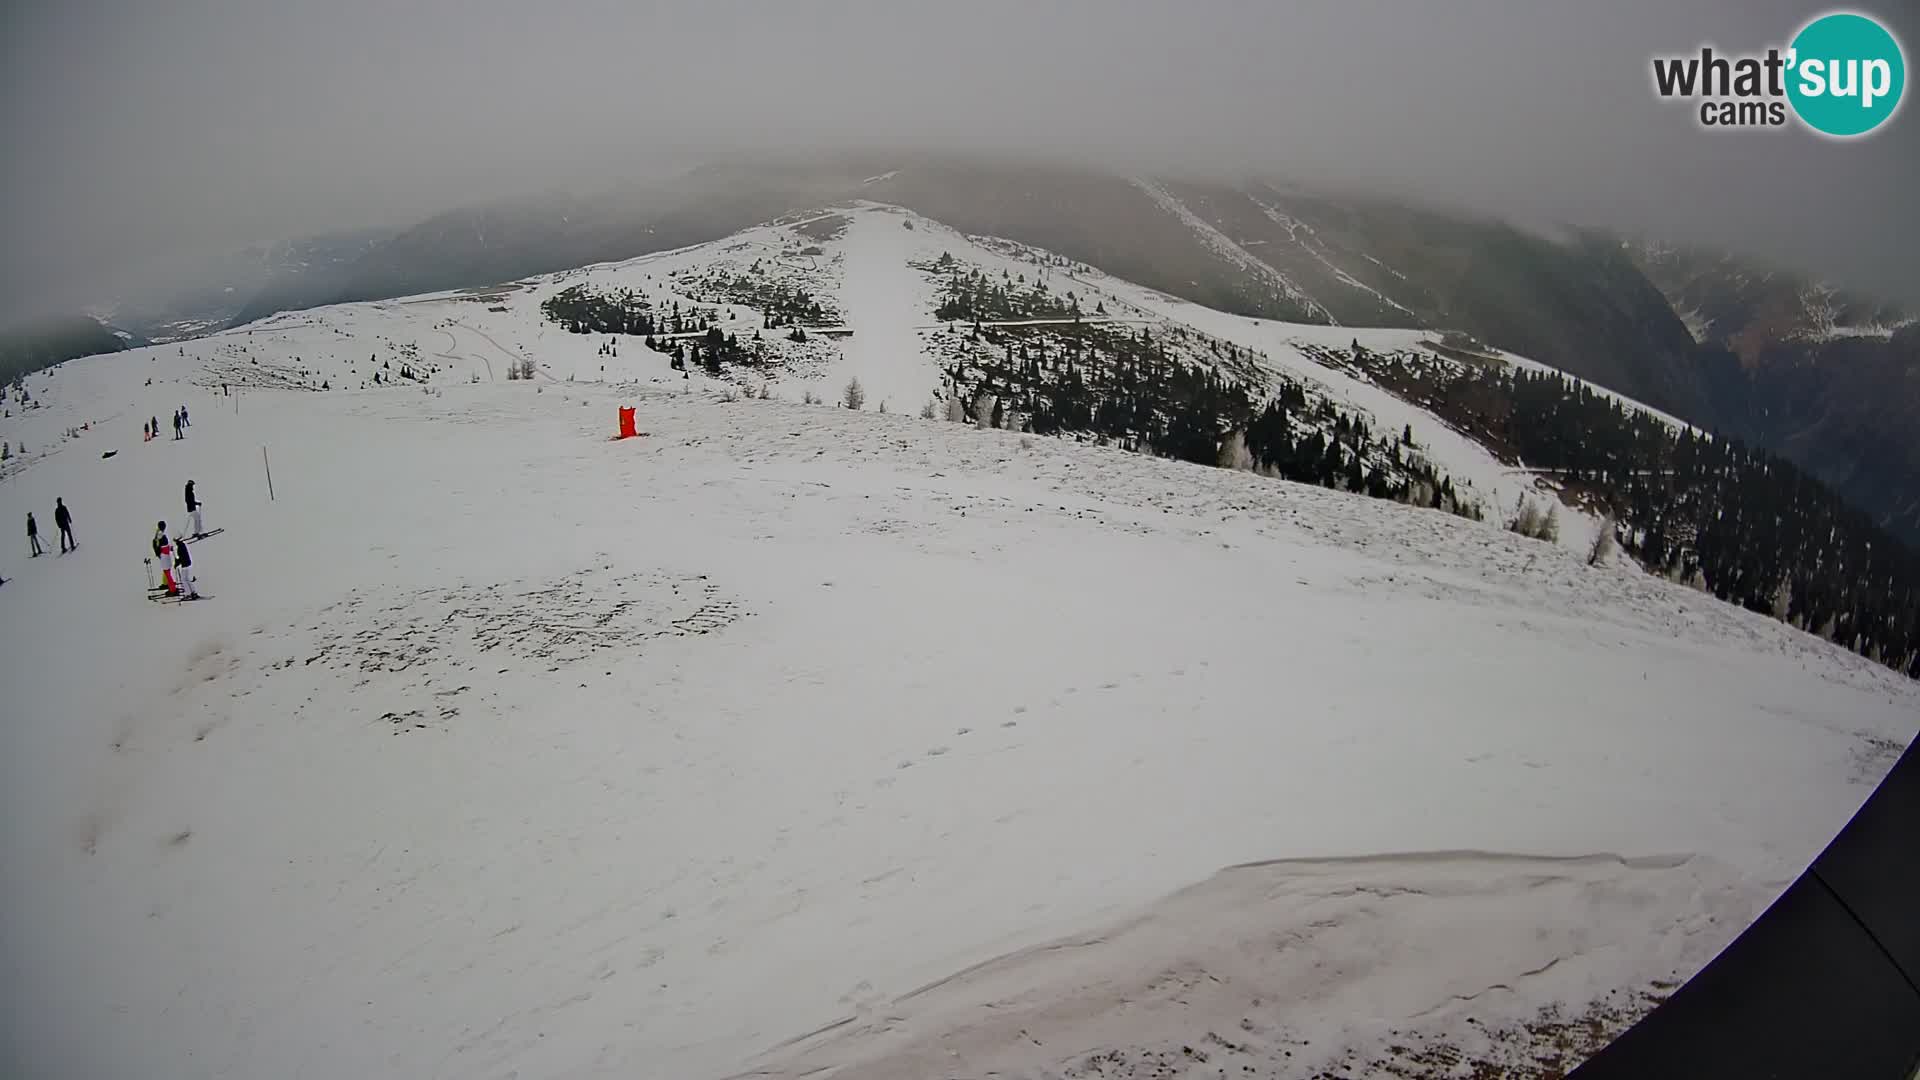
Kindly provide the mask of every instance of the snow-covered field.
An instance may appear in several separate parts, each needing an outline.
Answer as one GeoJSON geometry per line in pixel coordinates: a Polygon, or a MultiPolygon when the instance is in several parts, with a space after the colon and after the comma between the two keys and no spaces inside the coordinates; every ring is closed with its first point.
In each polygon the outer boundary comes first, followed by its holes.
{"type": "MultiPolygon", "coordinates": [[[[1437,512],[1061,441],[793,402],[720,399],[716,383],[667,372],[659,355],[539,324],[538,299],[566,286],[564,274],[475,300],[449,296],[303,312],[202,341],[88,359],[28,380],[42,407],[6,423],[42,455],[0,484],[0,517],[36,511],[49,544],[54,497],[73,506],[80,549],[69,556],[1,556],[0,860],[8,867],[0,960],[10,978],[4,1071],[21,1076],[986,1076],[1310,1075],[1409,1043],[1496,1054],[1487,1032],[1684,978],[1737,933],[1840,827],[1914,733],[1920,688],[1861,657],[1667,582],[1437,512]],[[178,525],[188,478],[222,533],[192,546],[205,603],[149,604],[140,560],[156,519],[178,525]],[[425,387],[341,391],[372,356],[438,368],[425,387]],[[138,422],[187,403],[190,438],[142,444],[138,422]],[[337,389],[219,391],[261,368],[337,389]],[[638,405],[644,440],[609,442],[620,404],[638,405]],[[520,355],[539,362],[536,382],[495,382],[520,355]]],[[[914,346],[928,297],[895,260],[954,240],[875,210],[830,243],[852,336],[822,387],[851,374],[902,397],[936,369],[914,346]]],[[[581,271],[659,288],[698,251],[581,271]]]]}

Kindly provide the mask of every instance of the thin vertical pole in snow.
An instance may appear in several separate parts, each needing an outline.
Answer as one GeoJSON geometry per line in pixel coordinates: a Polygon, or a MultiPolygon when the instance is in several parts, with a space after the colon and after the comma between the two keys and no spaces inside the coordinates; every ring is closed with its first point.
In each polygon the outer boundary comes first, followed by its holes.
{"type": "Polygon", "coordinates": [[[271,473],[270,462],[267,448],[264,444],[262,447],[263,463],[265,470],[266,478],[269,488],[270,501],[275,501],[275,498],[271,473]]]}

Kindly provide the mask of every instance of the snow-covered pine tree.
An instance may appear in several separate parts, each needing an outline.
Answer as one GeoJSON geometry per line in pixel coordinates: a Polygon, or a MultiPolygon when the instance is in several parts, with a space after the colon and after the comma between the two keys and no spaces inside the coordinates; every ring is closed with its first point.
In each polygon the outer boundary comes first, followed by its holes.
{"type": "Polygon", "coordinates": [[[973,413],[976,427],[983,430],[990,428],[992,424],[993,413],[997,404],[997,399],[995,395],[982,391],[975,397],[973,413]]]}
{"type": "Polygon", "coordinates": [[[1220,467],[1234,470],[1247,471],[1253,469],[1253,462],[1251,454],[1247,447],[1244,432],[1237,429],[1228,434],[1223,443],[1220,458],[1218,463],[1220,467]]]}
{"type": "Polygon", "coordinates": [[[1611,558],[1615,547],[1615,525],[1611,515],[1603,517],[1588,555],[1588,564],[1594,566],[1604,566],[1611,558]]]}

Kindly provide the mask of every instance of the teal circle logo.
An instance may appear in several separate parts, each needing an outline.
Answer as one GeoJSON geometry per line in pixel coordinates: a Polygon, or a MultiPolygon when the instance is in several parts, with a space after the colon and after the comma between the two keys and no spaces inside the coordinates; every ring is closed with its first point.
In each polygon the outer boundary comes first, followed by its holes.
{"type": "Polygon", "coordinates": [[[1863,135],[1881,126],[1897,112],[1904,92],[1904,58],[1897,39],[1877,21],[1861,14],[1841,12],[1820,16],[1801,29],[1790,44],[1791,54],[1787,95],[1796,114],[1807,126],[1825,135],[1844,138],[1863,135]]]}

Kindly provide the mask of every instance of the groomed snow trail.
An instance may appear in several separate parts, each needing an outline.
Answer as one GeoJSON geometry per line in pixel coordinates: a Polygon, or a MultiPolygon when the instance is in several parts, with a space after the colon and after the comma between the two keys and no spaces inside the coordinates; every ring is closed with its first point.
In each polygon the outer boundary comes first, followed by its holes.
{"type": "MultiPolygon", "coordinates": [[[[859,379],[867,395],[866,409],[877,411],[883,401],[892,412],[916,413],[929,399],[940,373],[926,356],[917,328],[931,320],[933,291],[922,275],[906,266],[909,261],[923,257],[924,241],[908,215],[869,210],[852,216],[846,233],[834,245],[845,257],[840,298],[854,334],[842,341],[842,370],[835,373],[859,379]]],[[[828,401],[838,401],[843,387],[836,384],[817,391],[828,401]]]]}

